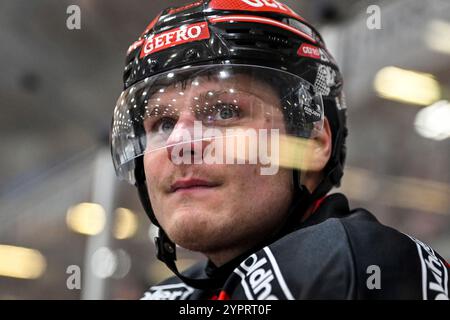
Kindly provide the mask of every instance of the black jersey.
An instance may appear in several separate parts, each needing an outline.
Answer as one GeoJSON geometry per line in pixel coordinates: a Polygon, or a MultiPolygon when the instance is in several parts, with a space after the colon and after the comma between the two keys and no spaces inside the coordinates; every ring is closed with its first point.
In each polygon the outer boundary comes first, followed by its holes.
{"type": "Polygon", "coordinates": [[[200,263],[187,270],[184,275],[195,278],[213,277],[219,274],[224,278],[222,287],[214,290],[201,290],[190,287],[176,277],[171,278],[157,285],[150,287],[142,299],[163,300],[199,300],[208,299],[231,300],[334,299],[449,299],[449,264],[430,247],[418,240],[389,227],[383,225],[370,213],[363,209],[349,210],[348,201],[342,194],[332,194],[325,198],[307,221],[299,229],[284,236],[254,253],[245,256],[231,268],[227,265],[218,268],[209,263],[200,263]]]}

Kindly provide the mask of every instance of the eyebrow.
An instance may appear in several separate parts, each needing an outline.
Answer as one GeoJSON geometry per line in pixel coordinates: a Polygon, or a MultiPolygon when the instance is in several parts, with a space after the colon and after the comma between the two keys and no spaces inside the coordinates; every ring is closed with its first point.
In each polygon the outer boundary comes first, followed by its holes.
{"type": "Polygon", "coordinates": [[[165,114],[161,114],[167,109],[172,110],[172,113],[167,114],[169,115],[173,115],[175,108],[172,106],[167,105],[163,104],[159,104],[156,106],[152,106],[154,107],[148,108],[146,106],[146,112],[145,112],[147,116],[161,116],[165,114]],[[156,112],[158,112],[158,114],[154,114],[154,113],[156,109],[160,109],[156,112]]]}
{"type": "Polygon", "coordinates": [[[208,95],[211,93],[213,93],[213,96],[219,96],[219,97],[224,94],[228,93],[227,91],[209,90],[205,92],[200,94],[198,97],[199,97],[199,100],[197,100],[201,102],[203,101],[207,101],[208,97],[209,99],[208,95]]]}
{"type": "MultiPolygon", "coordinates": [[[[213,96],[220,96],[229,92],[222,90],[208,90],[204,92],[203,92],[196,96],[197,97],[199,98],[198,101],[207,101],[209,93],[213,93],[213,96]]],[[[156,100],[162,96],[153,96],[149,98],[147,105],[148,106],[152,103],[153,103],[157,104],[156,108],[162,108],[167,107],[171,108],[173,106],[170,106],[166,103],[162,103],[156,100]]],[[[152,110],[154,109],[153,107],[152,110]]]]}
{"type": "MultiPolygon", "coordinates": [[[[190,107],[194,109],[197,105],[201,105],[206,102],[211,98],[209,96],[211,92],[213,94],[210,96],[220,97],[226,94],[230,94],[229,89],[218,89],[214,90],[204,90],[193,98],[198,97],[198,100],[195,100],[195,104],[193,99],[188,103],[193,103],[190,107]]],[[[151,116],[154,112],[156,108],[161,110],[167,109],[174,110],[178,108],[171,105],[171,103],[162,103],[156,100],[159,96],[151,97],[147,105],[148,107],[152,103],[157,104],[151,108],[146,108],[148,116],[151,116]]],[[[262,100],[262,98],[254,93],[249,92],[245,90],[240,89],[230,88],[236,91],[233,93],[249,94],[258,98],[262,100]]],[[[162,114],[158,114],[158,116],[162,116],[162,114]]],[[[174,115],[173,113],[168,115],[174,115]]],[[[175,111],[178,112],[178,110],[175,111]]]]}

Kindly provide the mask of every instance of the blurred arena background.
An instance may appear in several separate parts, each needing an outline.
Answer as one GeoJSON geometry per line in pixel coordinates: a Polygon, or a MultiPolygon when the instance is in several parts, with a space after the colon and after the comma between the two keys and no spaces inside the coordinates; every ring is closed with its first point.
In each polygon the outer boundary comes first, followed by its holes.
{"type": "MultiPolygon", "coordinates": [[[[155,231],[143,212],[134,188],[115,179],[109,152],[108,137],[113,108],[122,88],[121,80],[126,50],[158,12],[168,5],[179,6],[192,1],[134,0],[130,1],[108,0],[2,0],[0,4],[0,100],[0,299],[138,299],[147,287],[170,274],[164,265],[156,260],[152,238],[155,231]],[[67,7],[74,4],[81,8],[81,30],[70,30],[66,27],[67,7]],[[78,287],[71,277],[79,271],[82,276],[78,287]]],[[[373,212],[380,221],[425,241],[450,261],[450,102],[450,24],[450,0],[395,0],[391,1],[323,0],[284,0],[294,9],[319,28],[341,67],[344,75],[349,117],[348,161],[341,191],[347,194],[353,207],[364,206],[373,212]],[[381,29],[371,29],[367,23],[372,13],[370,5],[381,7],[381,29]]],[[[200,257],[184,251],[180,255],[180,265],[187,266],[200,257]]]]}

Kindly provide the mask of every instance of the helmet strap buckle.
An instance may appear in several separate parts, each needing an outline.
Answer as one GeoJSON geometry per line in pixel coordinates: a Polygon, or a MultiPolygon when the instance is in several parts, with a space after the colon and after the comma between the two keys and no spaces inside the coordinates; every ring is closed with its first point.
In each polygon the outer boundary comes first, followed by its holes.
{"type": "Polygon", "coordinates": [[[176,250],[175,245],[167,236],[164,231],[160,228],[159,229],[158,237],[154,238],[156,250],[157,250],[157,258],[161,261],[166,263],[169,261],[175,261],[176,259],[176,250]]]}

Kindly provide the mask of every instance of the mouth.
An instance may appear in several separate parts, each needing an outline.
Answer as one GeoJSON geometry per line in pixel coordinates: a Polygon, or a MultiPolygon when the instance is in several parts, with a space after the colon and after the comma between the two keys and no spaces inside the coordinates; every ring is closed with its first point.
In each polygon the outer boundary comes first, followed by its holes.
{"type": "Polygon", "coordinates": [[[172,184],[170,188],[170,192],[173,193],[191,191],[197,191],[211,189],[220,185],[219,184],[210,181],[199,179],[193,178],[189,178],[191,179],[178,180],[173,184],[172,184]]]}

